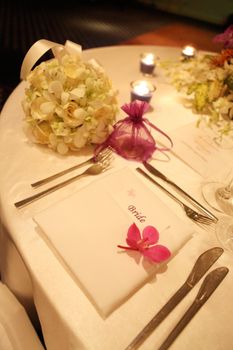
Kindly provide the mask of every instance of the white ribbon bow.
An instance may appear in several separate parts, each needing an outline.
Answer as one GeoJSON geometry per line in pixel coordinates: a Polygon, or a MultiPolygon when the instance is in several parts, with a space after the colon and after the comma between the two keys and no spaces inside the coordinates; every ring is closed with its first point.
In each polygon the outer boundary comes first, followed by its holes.
{"type": "Polygon", "coordinates": [[[82,47],[80,45],[68,40],[65,42],[65,46],[48,40],[42,39],[39,40],[33,44],[26,54],[23,61],[21,68],[20,74],[20,78],[21,80],[25,80],[28,74],[29,74],[33,67],[36,63],[45,53],[51,49],[53,53],[54,57],[57,57],[60,52],[65,49],[69,54],[75,55],[79,54],[80,55],[82,51],[82,47]]]}

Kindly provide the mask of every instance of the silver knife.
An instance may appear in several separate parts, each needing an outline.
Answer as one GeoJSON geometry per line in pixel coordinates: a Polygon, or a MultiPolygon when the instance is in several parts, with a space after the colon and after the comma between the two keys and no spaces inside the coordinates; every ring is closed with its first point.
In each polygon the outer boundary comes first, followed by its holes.
{"type": "Polygon", "coordinates": [[[190,321],[192,318],[199,310],[209,298],[215,290],[225,277],[229,271],[227,267],[220,267],[210,272],[207,276],[206,276],[194,301],[174,328],[159,348],[158,350],[167,350],[181,332],[190,321]]]}
{"type": "Polygon", "coordinates": [[[206,251],[200,255],[195,263],[191,272],[185,282],[176,292],[169,300],[151,320],[125,349],[126,350],[130,350],[137,349],[140,345],[152,332],[166,317],[184,297],[185,297],[204,275],[208,270],[216,261],[223,253],[223,249],[219,247],[215,247],[206,251]]]}
{"type": "Polygon", "coordinates": [[[158,170],[155,168],[150,164],[146,162],[143,162],[144,167],[153,175],[158,177],[166,182],[171,185],[183,195],[197,208],[204,212],[206,214],[215,222],[219,221],[217,220],[219,219],[206,208],[201,204],[198,202],[186,192],[175,183],[171,180],[168,178],[158,170]]]}

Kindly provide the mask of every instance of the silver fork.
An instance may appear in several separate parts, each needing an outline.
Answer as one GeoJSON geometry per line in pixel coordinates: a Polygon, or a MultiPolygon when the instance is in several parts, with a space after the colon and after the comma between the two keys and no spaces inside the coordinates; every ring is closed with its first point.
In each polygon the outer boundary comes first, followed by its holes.
{"type": "Polygon", "coordinates": [[[104,160],[112,153],[112,149],[109,147],[99,153],[96,157],[94,156],[83,162],[73,166],[69,168],[52,175],[48,177],[35,182],[30,185],[34,188],[36,188],[53,180],[68,173],[77,169],[83,166],[97,162],[104,160]]]}
{"type": "Polygon", "coordinates": [[[186,215],[192,220],[201,224],[209,225],[213,223],[213,221],[211,218],[201,214],[197,212],[188,206],[183,202],[175,196],[150,176],[140,168],[135,169],[150,181],[156,185],[166,193],[179,204],[181,205],[181,206],[184,210],[186,215]]]}
{"type": "Polygon", "coordinates": [[[105,171],[109,168],[111,160],[111,154],[110,154],[106,157],[88,168],[82,173],[72,177],[47,189],[43,191],[26,198],[19,201],[13,204],[18,208],[19,208],[37,200],[42,197],[46,196],[46,195],[55,191],[69,184],[82,177],[89,175],[97,175],[105,171]]]}

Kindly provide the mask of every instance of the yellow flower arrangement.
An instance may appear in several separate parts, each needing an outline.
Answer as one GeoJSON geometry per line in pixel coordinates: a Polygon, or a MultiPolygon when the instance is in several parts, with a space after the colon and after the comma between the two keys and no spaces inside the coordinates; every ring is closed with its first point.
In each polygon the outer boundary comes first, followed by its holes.
{"type": "Polygon", "coordinates": [[[87,62],[83,62],[80,55],[71,55],[63,52],[59,57],[43,62],[30,72],[27,78],[29,85],[25,91],[25,97],[22,103],[26,122],[33,136],[33,141],[46,145],[61,154],[66,154],[69,150],[78,151],[88,145],[102,143],[108,136],[112,130],[118,108],[117,99],[116,97],[117,93],[113,88],[110,80],[102,67],[93,60],[87,62]]]}

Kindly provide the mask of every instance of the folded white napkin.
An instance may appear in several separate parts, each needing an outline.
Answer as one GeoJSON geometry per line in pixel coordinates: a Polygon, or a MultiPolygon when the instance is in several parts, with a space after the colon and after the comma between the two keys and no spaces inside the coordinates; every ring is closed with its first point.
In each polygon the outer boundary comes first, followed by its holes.
{"type": "Polygon", "coordinates": [[[172,252],[171,259],[177,251],[191,236],[191,229],[181,220],[159,199],[149,190],[132,170],[125,168],[107,175],[83,188],[71,196],[59,202],[35,216],[34,219],[41,229],[47,242],[56,252],[78,283],[84,292],[96,307],[102,316],[106,316],[155,274],[156,269],[161,268],[160,264],[154,264],[142,258],[141,254],[136,251],[127,251],[119,249],[117,245],[127,245],[125,241],[129,226],[134,223],[142,230],[147,225],[155,226],[160,232],[159,244],[165,245],[172,252]]]}

